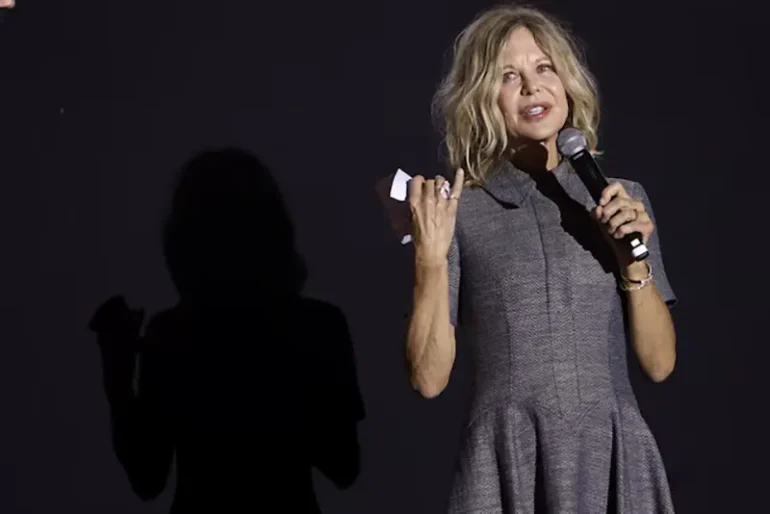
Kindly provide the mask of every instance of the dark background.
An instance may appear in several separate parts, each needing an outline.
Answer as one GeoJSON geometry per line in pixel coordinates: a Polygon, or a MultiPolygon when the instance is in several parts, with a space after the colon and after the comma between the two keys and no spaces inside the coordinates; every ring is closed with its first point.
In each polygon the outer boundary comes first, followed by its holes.
{"type": "MultiPolygon", "coordinates": [[[[317,479],[321,503],[329,513],[439,513],[445,508],[467,381],[467,351],[461,348],[453,383],[438,400],[422,400],[409,389],[402,364],[405,315],[411,304],[411,254],[394,239],[374,192],[374,181],[400,167],[413,174],[442,171],[428,106],[455,35],[487,1],[294,2],[178,1],[23,1],[0,22],[0,202],[3,352],[0,361],[0,513],[115,513],[164,512],[170,496],[144,506],[133,495],[110,447],[106,402],[101,388],[98,352],[85,324],[97,304],[116,291],[151,312],[175,303],[175,293],[163,265],[159,233],[174,171],[194,152],[210,145],[236,144],[258,153],[271,165],[288,198],[310,269],[309,294],[336,303],[346,312],[356,346],[358,371],[368,418],[359,426],[364,465],[358,482],[347,492],[335,492],[324,479],[317,479]]],[[[710,9],[697,2],[626,3],[609,0],[575,0],[540,4],[568,21],[586,44],[589,62],[600,82],[603,104],[602,143],[606,173],[643,182],[654,203],[668,274],[681,302],[675,311],[679,345],[678,370],[665,384],[653,385],[637,376],[634,383],[645,415],[661,447],[679,513],[765,512],[768,474],[767,378],[768,261],[766,253],[768,179],[763,144],[767,117],[765,71],[766,30],[758,2],[720,2],[710,9]]]]}

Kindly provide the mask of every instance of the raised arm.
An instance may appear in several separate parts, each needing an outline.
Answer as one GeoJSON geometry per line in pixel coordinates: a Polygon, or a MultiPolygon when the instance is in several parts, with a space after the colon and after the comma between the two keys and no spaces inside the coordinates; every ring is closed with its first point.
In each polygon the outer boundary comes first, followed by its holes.
{"type": "Polygon", "coordinates": [[[426,398],[436,397],[442,392],[448,383],[455,357],[455,331],[450,316],[449,255],[455,229],[458,205],[463,186],[464,173],[459,169],[449,198],[445,198],[440,192],[445,180],[439,176],[436,180],[426,180],[418,175],[409,183],[409,198],[412,215],[415,252],[414,303],[409,323],[406,341],[406,358],[411,384],[426,398]]]}
{"type": "Polygon", "coordinates": [[[632,232],[640,232],[650,252],[646,262],[633,262],[617,245],[613,245],[618,258],[627,301],[628,319],[631,344],[642,368],[653,381],[660,382],[666,379],[674,370],[676,359],[676,333],[669,307],[676,303],[676,298],[666,275],[652,207],[644,189],[640,184],[633,184],[630,196],[621,183],[616,182],[606,188],[599,206],[595,209],[595,215],[604,226],[607,234],[614,240],[632,232]]]}

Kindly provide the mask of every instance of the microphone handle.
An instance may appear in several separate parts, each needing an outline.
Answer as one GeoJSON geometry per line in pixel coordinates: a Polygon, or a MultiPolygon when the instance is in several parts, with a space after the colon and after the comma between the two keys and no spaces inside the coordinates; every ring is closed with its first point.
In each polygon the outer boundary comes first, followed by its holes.
{"type": "MultiPolygon", "coordinates": [[[[609,184],[595,160],[588,151],[584,149],[573,155],[570,159],[573,165],[573,168],[588,190],[594,200],[598,205],[603,191],[609,184]]],[[[649,252],[643,241],[642,235],[638,232],[633,232],[622,237],[623,244],[635,261],[643,261],[649,256],[649,252]]]]}

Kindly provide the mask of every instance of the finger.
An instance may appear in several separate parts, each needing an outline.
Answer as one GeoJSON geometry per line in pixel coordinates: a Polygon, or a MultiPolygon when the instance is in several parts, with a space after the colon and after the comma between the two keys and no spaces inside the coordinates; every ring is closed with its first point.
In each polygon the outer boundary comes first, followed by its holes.
{"type": "Polygon", "coordinates": [[[628,197],[622,184],[618,182],[614,182],[607,186],[603,191],[599,202],[598,202],[600,206],[605,206],[610,203],[613,198],[617,196],[622,197],[628,197]]]}
{"type": "Polygon", "coordinates": [[[443,189],[447,181],[443,176],[437,175],[435,179],[435,192],[438,204],[443,205],[447,203],[447,199],[444,194],[443,189]]]}
{"type": "Polygon", "coordinates": [[[616,230],[622,225],[634,222],[638,220],[638,216],[637,212],[632,209],[621,209],[611,218],[607,224],[609,232],[613,232],[616,230]]]}
{"type": "Polygon", "coordinates": [[[634,232],[637,232],[643,235],[643,240],[646,242],[653,229],[652,224],[648,222],[644,222],[637,220],[618,226],[612,233],[613,237],[618,239],[634,232]]]}
{"type": "Polygon", "coordinates": [[[632,232],[638,232],[642,234],[644,243],[646,243],[655,229],[655,227],[650,217],[647,213],[639,213],[637,219],[632,222],[622,225],[617,230],[621,237],[632,232]]]}
{"type": "Polygon", "coordinates": [[[641,222],[642,223],[648,223],[652,224],[652,220],[648,213],[645,211],[637,211],[637,221],[641,222]]]}
{"type": "Polygon", "coordinates": [[[628,198],[618,197],[616,196],[607,204],[602,208],[602,215],[601,222],[606,223],[621,210],[626,209],[631,209],[631,202],[628,198]]]}
{"type": "Polygon", "coordinates": [[[464,178],[465,174],[464,170],[461,168],[456,171],[453,185],[450,194],[450,199],[453,199],[455,204],[459,202],[456,201],[460,199],[463,190],[464,184],[464,178]]]}
{"type": "Polygon", "coordinates": [[[436,181],[433,179],[426,179],[423,185],[423,196],[422,201],[435,202],[437,198],[436,185],[436,181]]]}
{"type": "Polygon", "coordinates": [[[424,180],[424,177],[420,176],[416,176],[408,182],[408,195],[409,201],[412,206],[416,206],[420,201],[422,196],[422,192],[424,180]]]}

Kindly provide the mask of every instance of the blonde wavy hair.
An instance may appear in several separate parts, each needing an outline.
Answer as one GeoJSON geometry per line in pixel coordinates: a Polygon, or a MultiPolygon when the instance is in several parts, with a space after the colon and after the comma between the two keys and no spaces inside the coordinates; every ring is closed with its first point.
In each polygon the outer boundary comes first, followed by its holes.
{"type": "Polygon", "coordinates": [[[535,8],[512,5],[502,5],[483,12],[459,34],[455,41],[451,68],[436,92],[433,103],[433,111],[443,133],[449,164],[453,169],[461,168],[465,169],[467,185],[481,185],[496,164],[513,153],[508,144],[509,137],[498,100],[503,75],[499,67],[499,57],[512,31],[520,26],[529,29],[538,45],[551,60],[565,87],[569,105],[567,124],[580,130],[586,136],[589,151],[597,154],[599,114],[598,90],[595,80],[584,63],[583,56],[577,41],[559,22],[535,8]]]}

